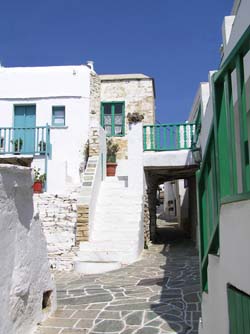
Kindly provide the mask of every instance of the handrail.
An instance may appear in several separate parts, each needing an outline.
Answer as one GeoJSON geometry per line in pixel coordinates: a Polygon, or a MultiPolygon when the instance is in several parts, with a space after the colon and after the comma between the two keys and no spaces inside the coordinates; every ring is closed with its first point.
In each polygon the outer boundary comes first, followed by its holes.
{"type": "Polygon", "coordinates": [[[143,125],[143,143],[144,151],[167,151],[178,150],[191,149],[195,139],[196,135],[196,123],[177,123],[175,124],[159,124],[143,125]]]}
{"type": "Polygon", "coordinates": [[[46,126],[26,127],[0,127],[0,154],[17,154],[46,155],[50,155],[50,138],[49,134],[50,128],[47,124],[46,126]]]}

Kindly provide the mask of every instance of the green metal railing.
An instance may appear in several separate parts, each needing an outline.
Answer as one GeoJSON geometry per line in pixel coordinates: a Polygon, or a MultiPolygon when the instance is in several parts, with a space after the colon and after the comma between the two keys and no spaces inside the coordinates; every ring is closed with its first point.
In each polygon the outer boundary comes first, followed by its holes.
{"type": "Polygon", "coordinates": [[[194,142],[196,136],[195,131],[196,127],[194,123],[184,123],[180,124],[165,124],[143,125],[143,137],[144,151],[167,151],[176,150],[191,149],[194,142]]]}
{"type": "Polygon", "coordinates": [[[49,124],[45,126],[31,127],[24,128],[16,127],[0,127],[0,154],[17,154],[46,155],[50,155],[51,148],[50,141],[50,129],[49,124]]]}

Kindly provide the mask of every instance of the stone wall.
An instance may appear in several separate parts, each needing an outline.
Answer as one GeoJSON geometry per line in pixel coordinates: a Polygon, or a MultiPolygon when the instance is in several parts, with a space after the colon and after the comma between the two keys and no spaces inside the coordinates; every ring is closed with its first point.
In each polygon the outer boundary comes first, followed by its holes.
{"type": "Polygon", "coordinates": [[[124,79],[124,75],[117,75],[109,76],[101,75],[101,102],[125,101],[125,137],[117,137],[113,140],[119,144],[120,150],[117,155],[117,159],[127,159],[127,136],[129,128],[129,125],[127,121],[127,114],[129,113],[138,112],[144,115],[143,124],[155,124],[155,107],[154,88],[153,79],[146,76],[140,75],[132,77],[130,76],[126,79],[124,79]]]}
{"type": "Polygon", "coordinates": [[[34,207],[35,215],[38,216],[42,223],[43,230],[47,240],[47,246],[49,259],[51,268],[58,270],[73,270],[73,261],[76,251],[75,247],[76,239],[77,208],[77,192],[74,192],[67,196],[62,196],[45,193],[41,194],[34,194],[34,207]]]}
{"type": "Polygon", "coordinates": [[[77,205],[77,224],[76,241],[76,245],[79,245],[81,241],[82,242],[90,240],[89,239],[89,205],[77,205]]]}
{"type": "Polygon", "coordinates": [[[150,241],[150,216],[149,212],[148,197],[147,193],[145,193],[144,196],[144,247],[147,248],[148,248],[150,241]]]}
{"type": "Polygon", "coordinates": [[[89,156],[97,156],[99,153],[99,135],[100,115],[100,97],[101,89],[100,91],[101,83],[99,76],[94,72],[91,72],[90,77],[90,114],[89,135],[89,156]]]}

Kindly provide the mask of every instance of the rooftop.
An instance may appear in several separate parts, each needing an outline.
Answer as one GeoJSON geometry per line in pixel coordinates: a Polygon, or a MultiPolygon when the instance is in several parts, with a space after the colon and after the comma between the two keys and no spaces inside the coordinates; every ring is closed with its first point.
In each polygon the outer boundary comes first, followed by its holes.
{"type": "Polygon", "coordinates": [[[134,73],[136,74],[107,74],[99,75],[101,81],[118,80],[137,80],[148,79],[152,79],[152,78],[143,74],[139,73],[134,73]]]}

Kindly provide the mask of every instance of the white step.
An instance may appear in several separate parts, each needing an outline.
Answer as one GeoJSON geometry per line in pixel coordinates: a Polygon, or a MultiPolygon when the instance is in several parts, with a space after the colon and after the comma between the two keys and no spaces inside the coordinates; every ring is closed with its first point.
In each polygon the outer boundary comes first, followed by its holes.
{"type": "MultiPolygon", "coordinates": [[[[98,224],[95,224],[94,229],[93,227],[92,231],[113,231],[118,230],[124,233],[125,233],[125,231],[129,229],[134,231],[134,232],[138,233],[138,231],[142,229],[142,226],[137,227],[137,225],[136,223],[130,224],[126,224],[125,228],[123,225],[124,224],[117,225],[119,224],[113,224],[115,223],[111,222],[108,224],[103,224],[103,222],[98,222],[98,224]]],[[[107,240],[106,237],[105,239],[107,240]]],[[[110,239],[109,237],[108,239],[110,239]]]]}
{"type": "Polygon", "coordinates": [[[137,245],[137,242],[129,240],[128,241],[118,240],[113,241],[109,239],[107,240],[98,241],[94,241],[90,240],[89,242],[81,242],[79,247],[80,251],[99,251],[108,252],[111,250],[127,250],[137,245]]]}
{"type": "Polygon", "coordinates": [[[121,264],[122,263],[113,261],[111,262],[102,262],[104,261],[98,262],[92,262],[86,261],[88,262],[76,260],[78,261],[75,261],[74,266],[76,272],[87,274],[96,274],[103,273],[119,269],[121,268],[121,264]]]}
{"type": "Polygon", "coordinates": [[[129,240],[133,239],[134,240],[138,238],[139,231],[130,231],[108,230],[96,230],[92,232],[92,238],[97,241],[100,240],[100,241],[104,239],[117,240],[129,240]]]}
{"type": "Polygon", "coordinates": [[[108,231],[117,230],[126,233],[126,231],[133,232],[138,232],[140,229],[140,227],[137,222],[133,222],[130,224],[125,224],[127,225],[121,224],[116,224],[112,223],[108,224],[104,224],[100,222],[100,223],[94,225],[93,232],[98,231],[108,231]]]}
{"type": "Polygon", "coordinates": [[[120,268],[122,264],[128,264],[136,261],[143,246],[140,234],[143,230],[140,223],[143,209],[142,204],[142,198],[128,188],[127,189],[125,180],[120,180],[116,177],[108,177],[102,182],[97,202],[95,214],[90,235],[90,242],[81,242],[79,249],[78,256],[75,262],[75,270],[87,274],[91,274],[100,273],[120,268]]]}
{"type": "Polygon", "coordinates": [[[79,261],[90,262],[117,262],[123,260],[124,260],[124,254],[128,257],[132,255],[128,252],[124,250],[114,250],[104,251],[93,250],[89,251],[80,251],[78,254],[78,259],[79,261]]]}
{"type": "Polygon", "coordinates": [[[114,190],[109,190],[102,193],[99,198],[98,201],[99,203],[100,199],[101,199],[105,201],[105,202],[120,201],[118,202],[129,200],[134,201],[138,200],[138,197],[126,194],[121,191],[117,191],[113,189],[114,190]]]}
{"type": "Polygon", "coordinates": [[[127,210],[124,208],[118,208],[114,207],[114,209],[110,209],[110,207],[108,211],[105,207],[101,208],[99,206],[96,210],[96,215],[98,218],[101,217],[105,217],[109,218],[113,217],[115,219],[119,216],[126,217],[128,220],[128,218],[137,219],[141,216],[141,209],[137,208],[128,208],[128,210],[127,210]]]}
{"type": "Polygon", "coordinates": [[[111,208],[111,212],[103,212],[103,214],[98,213],[97,216],[98,219],[101,218],[105,221],[106,220],[108,221],[112,219],[115,222],[119,222],[120,219],[123,219],[123,221],[130,220],[138,221],[141,216],[141,213],[139,212],[134,212],[136,213],[130,212],[116,212],[112,213],[112,209],[111,208]]]}

